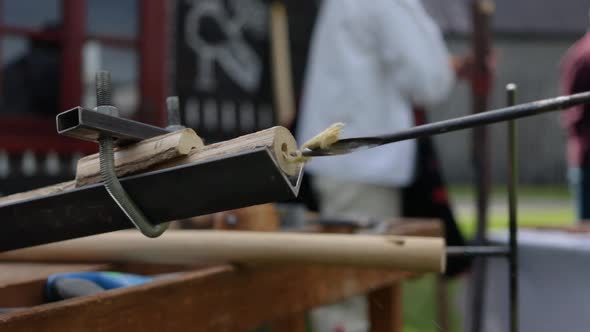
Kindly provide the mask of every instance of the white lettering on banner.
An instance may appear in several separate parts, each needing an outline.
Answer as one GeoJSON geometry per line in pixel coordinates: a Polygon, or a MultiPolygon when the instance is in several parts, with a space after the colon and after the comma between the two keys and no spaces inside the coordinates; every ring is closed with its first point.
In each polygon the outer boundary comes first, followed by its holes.
{"type": "Polygon", "coordinates": [[[264,38],[268,33],[267,9],[261,0],[232,0],[228,2],[228,9],[220,0],[186,0],[192,6],[186,15],[184,28],[187,45],[195,52],[198,71],[195,78],[195,89],[202,91],[211,91],[215,89],[217,84],[214,70],[216,62],[232,81],[249,93],[257,90],[260,84],[263,68],[262,61],[252,47],[244,38],[244,31],[249,31],[257,38],[264,38]],[[215,42],[208,41],[201,35],[200,26],[205,18],[215,21],[225,38],[221,41],[215,42]]]}

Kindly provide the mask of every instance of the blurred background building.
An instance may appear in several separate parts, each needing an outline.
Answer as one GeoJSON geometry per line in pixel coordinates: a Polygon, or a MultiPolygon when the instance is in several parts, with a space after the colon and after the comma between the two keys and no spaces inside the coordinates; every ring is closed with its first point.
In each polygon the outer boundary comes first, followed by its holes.
{"type": "MultiPolygon", "coordinates": [[[[94,107],[94,73],[99,69],[110,70],[113,78],[114,102],[122,111],[123,116],[158,125],[165,125],[164,99],[169,95],[180,95],[184,123],[194,129],[209,142],[229,138],[271,126],[276,122],[271,91],[268,3],[262,0],[43,0],[0,0],[0,165],[1,193],[5,194],[72,178],[76,160],[82,155],[96,151],[95,145],[57,136],[54,121],[55,114],[79,105],[94,107]]],[[[558,62],[565,50],[586,31],[588,24],[587,2],[580,0],[548,1],[524,0],[497,0],[494,21],[494,42],[498,60],[493,106],[504,106],[503,86],[511,81],[519,84],[519,100],[523,102],[558,95],[558,62]]],[[[520,121],[521,182],[556,184],[565,183],[564,135],[556,113],[520,121]]],[[[296,95],[299,99],[310,37],[320,0],[287,0],[296,95]]],[[[425,5],[443,28],[452,51],[463,52],[470,46],[471,22],[467,0],[424,0],[425,5]]],[[[436,137],[446,175],[452,183],[469,183],[472,177],[468,132],[458,132],[436,137]]],[[[438,110],[432,110],[432,121],[467,114],[470,110],[469,86],[461,85],[456,88],[452,98],[438,110]]],[[[505,172],[503,124],[493,128],[493,179],[501,182],[505,172]]]]}
{"type": "MultiPolygon", "coordinates": [[[[505,107],[504,87],[507,83],[516,82],[519,87],[519,103],[559,95],[559,61],[567,49],[588,30],[588,1],[578,0],[550,1],[526,0],[495,0],[496,10],[493,19],[493,42],[497,57],[497,66],[495,84],[492,90],[491,107],[505,107]]],[[[523,184],[566,184],[565,134],[561,126],[558,112],[519,121],[519,133],[520,179],[523,184]]],[[[444,30],[452,52],[464,52],[470,48],[471,18],[468,0],[422,0],[426,7],[444,30]]],[[[436,137],[445,173],[450,183],[467,183],[473,178],[470,156],[470,131],[462,131],[436,137]]],[[[505,123],[493,126],[491,137],[493,153],[492,164],[492,181],[505,183],[506,165],[506,144],[505,123]]],[[[458,85],[451,97],[439,110],[432,110],[432,121],[468,114],[470,109],[470,91],[468,85],[458,85]]]]}

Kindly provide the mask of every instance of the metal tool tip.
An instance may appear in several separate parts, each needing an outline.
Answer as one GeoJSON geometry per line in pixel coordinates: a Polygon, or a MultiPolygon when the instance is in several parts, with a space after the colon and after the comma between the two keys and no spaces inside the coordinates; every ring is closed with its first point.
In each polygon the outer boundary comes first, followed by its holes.
{"type": "Polygon", "coordinates": [[[517,90],[517,85],[514,83],[510,83],[506,85],[506,90],[509,91],[513,91],[517,90]]]}
{"type": "Polygon", "coordinates": [[[169,96],[171,97],[167,97],[166,102],[168,110],[178,110],[179,108],[179,97],[177,96],[169,96]]]}

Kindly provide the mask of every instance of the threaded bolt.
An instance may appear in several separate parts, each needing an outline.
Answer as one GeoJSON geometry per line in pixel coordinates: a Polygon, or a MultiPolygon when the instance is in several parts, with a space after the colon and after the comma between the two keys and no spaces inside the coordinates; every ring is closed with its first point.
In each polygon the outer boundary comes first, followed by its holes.
{"type": "Polygon", "coordinates": [[[112,106],[111,91],[111,76],[109,71],[98,71],[96,74],[96,88],[97,106],[112,106]]]}
{"type": "Polygon", "coordinates": [[[179,98],[176,96],[171,96],[166,99],[167,114],[168,120],[167,118],[168,124],[167,129],[174,130],[178,130],[184,127],[181,124],[180,117],[180,113],[179,98]]]}

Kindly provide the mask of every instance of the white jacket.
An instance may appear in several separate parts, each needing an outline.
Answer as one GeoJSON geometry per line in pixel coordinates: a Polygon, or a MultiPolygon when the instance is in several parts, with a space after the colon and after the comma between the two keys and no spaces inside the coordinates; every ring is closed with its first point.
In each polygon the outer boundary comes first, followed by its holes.
{"type": "MultiPolygon", "coordinates": [[[[454,76],[449,64],[449,56],[439,29],[425,11],[419,0],[324,0],[313,37],[303,96],[301,114],[297,136],[300,142],[304,142],[335,122],[345,122],[344,137],[370,136],[395,132],[413,126],[412,105],[430,106],[445,99],[454,83],[454,76]]],[[[313,158],[306,169],[313,174],[328,176],[350,181],[393,186],[402,186],[409,183],[413,177],[415,141],[405,141],[343,156],[313,158]]]]}

